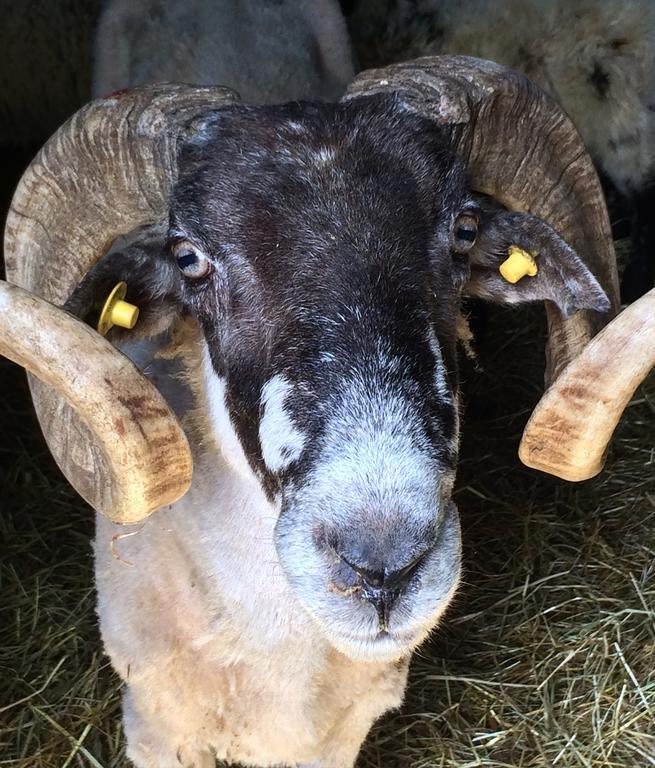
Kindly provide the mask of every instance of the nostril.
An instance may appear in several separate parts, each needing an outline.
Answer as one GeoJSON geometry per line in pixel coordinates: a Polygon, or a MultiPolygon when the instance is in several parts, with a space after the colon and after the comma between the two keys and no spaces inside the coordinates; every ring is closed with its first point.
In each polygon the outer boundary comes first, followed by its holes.
{"type": "Polygon", "coordinates": [[[385,574],[384,586],[388,588],[392,588],[401,586],[407,582],[426,558],[430,550],[428,549],[423,552],[402,568],[396,570],[385,574]]]}
{"type": "Polygon", "coordinates": [[[342,561],[365,581],[370,586],[377,588],[384,586],[385,578],[385,572],[382,570],[372,570],[356,563],[350,560],[342,554],[339,555],[342,561]]]}
{"type": "Polygon", "coordinates": [[[341,561],[364,582],[369,586],[376,589],[397,589],[407,583],[426,557],[431,548],[425,550],[404,566],[391,570],[385,567],[372,568],[359,562],[351,556],[338,552],[341,561]]]}

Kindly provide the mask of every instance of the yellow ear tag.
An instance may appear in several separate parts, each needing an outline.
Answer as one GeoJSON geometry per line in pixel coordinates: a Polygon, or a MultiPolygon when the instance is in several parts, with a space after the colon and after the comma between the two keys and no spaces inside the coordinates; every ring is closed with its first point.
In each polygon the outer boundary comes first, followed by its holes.
{"type": "Polygon", "coordinates": [[[508,248],[508,257],[499,267],[500,274],[509,283],[514,284],[527,275],[533,277],[537,275],[538,269],[534,256],[517,246],[513,245],[508,248]]]}
{"type": "Polygon", "coordinates": [[[113,326],[117,326],[128,329],[132,329],[135,325],[137,321],[140,309],[136,306],[123,300],[127,291],[127,284],[121,281],[113,288],[105,302],[101,312],[97,327],[97,332],[104,336],[113,326]]]}

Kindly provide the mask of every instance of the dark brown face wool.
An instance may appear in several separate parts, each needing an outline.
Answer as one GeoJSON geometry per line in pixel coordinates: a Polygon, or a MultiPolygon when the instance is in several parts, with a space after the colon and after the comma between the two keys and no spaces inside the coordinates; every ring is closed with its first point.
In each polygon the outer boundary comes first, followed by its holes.
{"type": "Polygon", "coordinates": [[[181,152],[181,172],[172,207],[170,235],[191,240],[214,266],[205,280],[182,279],[181,300],[198,319],[208,339],[216,371],[229,380],[228,398],[241,441],[256,464],[259,394],[266,380],[283,373],[299,393],[289,405],[296,421],[318,439],[332,396],[352,369],[370,367],[380,347],[405,361],[400,385],[415,390],[416,405],[426,425],[440,424],[433,436],[435,451],[442,452],[438,442],[453,440],[453,409],[424,396],[432,389],[433,364],[427,349],[427,330],[433,326],[444,352],[445,367],[455,388],[455,312],[464,280],[457,274],[466,267],[453,261],[450,251],[451,226],[457,214],[469,201],[462,168],[449,154],[438,131],[425,121],[396,111],[392,99],[376,98],[342,106],[295,105],[265,110],[241,108],[218,114],[198,138],[181,152]]]}
{"type": "Polygon", "coordinates": [[[143,306],[142,334],[152,333],[177,311],[192,314],[203,330],[216,374],[226,380],[226,401],[245,454],[270,494],[293,476],[298,482],[320,458],[322,430],[344,383],[355,371],[374,380],[387,359],[403,360],[391,383],[411,402],[434,457],[455,469],[457,368],[456,327],[462,292],[508,303],[550,299],[566,317],[584,307],[605,311],[608,301],[592,276],[569,246],[542,219],[508,211],[491,199],[470,193],[463,167],[449,149],[446,135],[430,121],[409,112],[392,94],[357,98],[340,105],[294,104],[278,107],[229,107],[206,115],[179,149],[179,178],[173,197],[165,245],[159,228],[139,232],[134,243],[107,256],[93,268],[67,305],[78,314],[86,314],[93,299],[122,275],[129,274],[130,298],[143,306]],[[259,438],[262,387],[275,375],[283,375],[295,392],[284,405],[309,438],[304,451],[279,472],[266,467],[259,438]],[[510,286],[497,272],[512,243],[539,252],[539,275],[510,286]],[[428,342],[432,333],[439,351],[436,360],[428,342]],[[443,383],[441,394],[435,388],[435,366],[443,383]]]}

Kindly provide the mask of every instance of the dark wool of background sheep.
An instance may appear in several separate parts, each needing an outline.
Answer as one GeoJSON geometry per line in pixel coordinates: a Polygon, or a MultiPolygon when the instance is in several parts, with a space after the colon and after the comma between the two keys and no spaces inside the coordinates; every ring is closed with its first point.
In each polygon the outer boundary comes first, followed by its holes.
{"type": "Polygon", "coordinates": [[[89,99],[91,91],[91,67],[93,32],[101,4],[100,0],[19,0],[0,0],[0,28],[2,32],[2,42],[0,46],[0,146],[34,146],[34,151],[76,110],[89,99]]]}

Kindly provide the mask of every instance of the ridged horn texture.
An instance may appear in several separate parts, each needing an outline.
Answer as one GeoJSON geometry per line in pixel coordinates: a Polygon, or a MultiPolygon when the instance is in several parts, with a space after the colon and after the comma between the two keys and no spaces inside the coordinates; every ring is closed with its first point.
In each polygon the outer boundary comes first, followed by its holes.
{"type": "Polygon", "coordinates": [[[546,393],[526,426],[520,450],[521,461],[529,466],[574,481],[585,480],[601,472],[607,447],[620,418],[636,389],[655,365],[655,288],[623,311],[592,340],[578,357],[570,364],[546,393]]]}
{"type": "MultiPolygon", "coordinates": [[[[125,91],[83,107],[47,142],[22,177],[8,213],[5,236],[6,275],[9,281],[57,306],[63,304],[93,264],[102,257],[116,238],[140,226],[164,220],[177,174],[177,143],[196,118],[237,99],[229,89],[164,85],[125,91]]],[[[14,314],[3,311],[0,332],[4,353],[36,374],[28,376],[36,411],[49,448],[68,480],[93,507],[118,522],[133,522],[182,496],[190,484],[192,461],[186,438],[155,388],[121,353],[61,309],[4,288],[2,295],[14,314]],[[12,325],[26,330],[20,344],[12,325]],[[83,393],[82,380],[99,391],[83,393]],[[40,333],[26,333],[40,326],[40,333]],[[110,372],[103,381],[102,370],[110,372]]]]}
{"type": "Polygon", "coordinates": [[[565,320],[554,304],[546,303],[549,333],[546,355],[546,386],[554,381],[567,364],[579,354],[593,336],[608,322],[619,307],[618,279],[611,232],[602,190],[591,161],[574,126],[554,101],[523,75],[491,62],[464,56],[423,58],[361,73],[350,86],[346,99],[378,92],[394,91],[411,110],[433,120],[450,132],[453,148],[466,164],[474,191],[492,196],[509,209],[533,214],[544,219],[577,251],[609,296],[614,311],[604,315],[585,310],[565,320]]]}
{"type": "Polygon", "coordinates": [[[11,320],[0,328],[0,353],[27,369],[65,400],[90,433],[89,438],[100,451],[100,465],[94,464],[89,472],[83,472],[78,459],[89,449],[87,439],[81,431],[72,432],[52,422],[51,441],[55,440],[67,456],[76,459],[78,490],[91,504],[101,506],[115,519],[125,523],[138,521],[144,517],[144,510],[151,510],[175,500],[188,488],[192,471],[191,457],[184,434],[163,398],[130,361],[101,336],[78,319],[22,288],[0,280],[0,311],[11,320]]]}

